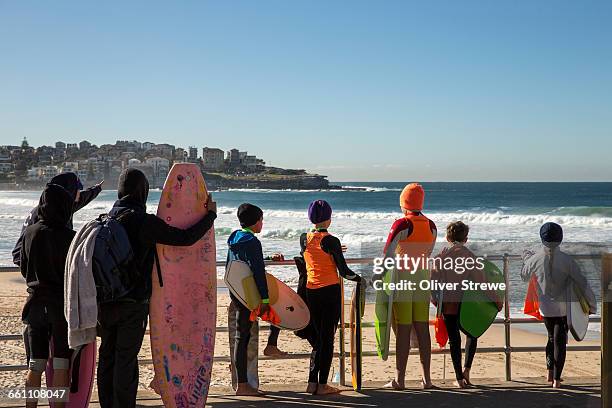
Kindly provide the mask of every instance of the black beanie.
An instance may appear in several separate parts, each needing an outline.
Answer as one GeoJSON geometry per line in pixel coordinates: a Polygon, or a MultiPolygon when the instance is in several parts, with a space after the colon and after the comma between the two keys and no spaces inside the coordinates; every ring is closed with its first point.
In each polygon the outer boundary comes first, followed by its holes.
{"type": "Polygon", "coordinates": [[[243,203],[238,207],[237,216],[239,221],[242,228],[249,227],[257,223],[263,216],[263,211],[258,207],[249,203],[243,203]]]}
{"type": "Polygon", "coordinates": [[[540,236],[543,243],[548,247],[554,247],[560,245],[563,239],[563,232],[562,228],[559,224],[551,222],[547,222],[541,226],[540,231],[540,236]]]}
{"type": "Polygon", "coordinates": [[[128,168],[121,173],[118,182],[118,198],[123,199],[128,196],[135,202],[141,205],[146,205],[149,191],[149,183],[144,173],[138,169],[128,168]]]}

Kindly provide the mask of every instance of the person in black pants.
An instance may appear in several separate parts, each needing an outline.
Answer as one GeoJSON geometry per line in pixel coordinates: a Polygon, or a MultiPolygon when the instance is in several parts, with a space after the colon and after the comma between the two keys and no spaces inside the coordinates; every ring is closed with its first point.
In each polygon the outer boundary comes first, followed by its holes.
{"type": "Polygon", "coordinates": [[[550,317],[544,317],[544,323],[548,333],[548,341],[546,345],[546,363],[549,373],[551,373],[552,381],[549,377],[549,382],[555,381],[560,382],[561,378],[561,374],[563,370],[566,358],[566,347],[568,339],[568,333],[567,316],[550,317]]]}
{"type": "MultiPolygon", "coordinates": [[[[265,268],[262,246],[255,234],[260,233],[263,227],[263,211],[257,206],[247,203],[243,203],[238,207],[237,216],[242,228],[231,233],[228,239],[228,249],[226,266],[233,260],[239,260],[249,264],[261,301],[259,309],[262,314],[270,311],[265,268]]],[[[230,292],[230,298],[236,309],[236,331],[233,361],[235,365],[238,383],[235,395],[261,395],[262,393],[249,385],[247,375],[247,363],[248,345],[250,338],[251,323],[250,318],[251,311],[245,306],[230,292]]]]}
{"type": "Polygon", "coordinates": [[[157,216],[146,213],[146,203],[150,186],[145,175],[137,169],[127,169],[120,175],[118,187],[118,199],[110,212],[112,216],[128,209],[134,211],[134,215],[125,218],[121,221],[126,231],[136,259],[139,279],[134,289],[123,298],[114,302],[102,304],[99,309],[98,320],[98,334],[101,338],[97,379],[100,404],[103,408],[128,408],[135,407],[138,382],[138,363],[137,356],[141,347],[147,324],[152,284],[151,278],[153,267],[155,245],[159,243],[164,245],[189,246],[195,244],[211,228],[216,217],[216,204],[209,195],[207,203],[201,203],[208,208],[207,214],[193,226],[184,230],[170,226],[157,216]]]}
{"type": "MultiPolygon", "coordinates": [[[[461,269],[457,268],[432,269],[430,278],[444,284],[454,284],[455,290],[444,290],[434,301],[441,311],[448,334],[450,351],[456,378],[455,384],[459,388],[465,388],[470,385],[470,371],[477,347],[477,338],[466,333],[466,351],[465,362],[462,370],[461,341],[459,322],[459,312],[463,294],[461,287],[462,281],[484,282],[484,274],[482,268],[478,267],[477,258],[465,245],[468,239],[469,227],[461,221],[456,221],[448,225],[446,231],[446,238],[451,246],[445,248],[435,257],[442,260],[435,265],[467,265],[461,269]],[[442,299],[442,304],[438,305],[440,298],[442,299]],[[474,265],[468,268],[468,264],[474,265]]],[[[498,311],[502,309],[502,301],[494,291],[485,291],[486,295],[496,304],[498,311]]]]}
{"type": "Polygon", "coordinates": [[[344,258],[342,246],[338,238],[331,235],[327,230],[331,222],[332,208],[325,200],[315,200],[309,206],[308,215],[310,221],[314,224],[314,228],[311,232],[303,234],[300,238],[301,253],[306,264],[307,276],[306,288],[309,309],[311,314],[312,336],[309,341],[313,347],[311,355],[307,393],[321,395],[337,393],[341,390],[327,384],[333,356],[335,334],[341,315],[342,300],[339,276],[360,283],[362,278],[349,269],[344,258]]]}
{"type": "Polygon", "coordinates": [[[452,362],[456,377],[457,385],[461,388],[465,388],[462,386],[472,385],[469,380],[469,375],[477,348],[478,339],[468,334],[466,334],[464,369],[462,370],[461,340],[458,314],[443,314],[444,321],[449,337],[449,345],[452,362]]]}
{"type": "MultiPolygon", "coordinates": [[[[52,352],[54,375],[52,387],[67,387],[69,382],[68,377],[69,362],[72,353],[68,344],[68,328],[64,313],[64,268],[70,244],[76,232],[66,226],[71,217],[73,200],[68,191],[59,185],[48,184],[41,196],[37,214],[39,218],[36,223],[27,227],[24,232],[19,251],[21,272],[26,281],[28,296],[22,312],[22,321],[26,324],[25,335],[29,369],[26,381],[26,387],[40,387],[42,372],[46,369],[50,347],[50,341],[54,340],[52,352]]],[[[29,408],[37,407],[37,400],[29,400],[25,405],[29,408]]],[[[64,407],[62,402],[58,407],[64,407]]]]}
{"type": "Polygon", "coordinates": [[[534,279],[540,314],[543,318],[548,332],[548,338],[546,346],[546,363],[548,371],[548,380],[554,388],[561,388],[561,377],[565,362],[568,333],[567,312],[567,298],[568,290],[572,285],[579,290],[589,307],[589,315],[597,312],[597,304],[595,295],[586,278],[582,273],[578,263],[568,254],[561,250],[560,246],[563,240],[563,228],[556,223],[548,222],[542,225],[540,229],[540,236],[543,246],[535,252],[525,251],[523,255],[524,262],[520,275],[526,283],[534,279]]]}

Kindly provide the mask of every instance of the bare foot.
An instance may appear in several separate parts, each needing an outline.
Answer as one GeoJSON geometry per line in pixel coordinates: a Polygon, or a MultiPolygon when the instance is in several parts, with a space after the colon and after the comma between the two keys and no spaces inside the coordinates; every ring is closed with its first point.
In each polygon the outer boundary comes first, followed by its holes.
{"type": "Polygon", "coordinates": [[[313,394],[315,394],[317,390],[318,384],[319,383],[313,382],[309,382],[306,391],[306,393],[313,394]]]}
{"type": "Polygon", "coordinates": [[[239,383],[236,390],[236,395],[239,396],[263,396],[264,394],[258,390],[252,387],[247,383],[239,383]]]}
{"type": "Polygon", "coordinates": [[[557,389],[561,388],[561,380],[554,380],[553,383],[552,387],[557,389]]]}
{"type": "Polygon", "coordinates": [[[274,357],[282,357],[287,355],[288,353],[281,350],[276,346],[268,345],[267,345],[263,353],[265,356],[274,357]]]}
{"type": "Polygon", "coordinates": [[[423,378],[421,381],[421,386],[423,390],[432,389],[436,388],[430,380],[430,382],[426,382],[423,378]]]}
{"type": "Polygon", "coordinates": [[[387,389],[391,389],[395,390],[400,391],[405,389],[405,384],[399,384],[395,379],[390,382],[384,385],[383,388],[387,389]]]}
{"type": "MultiPolygon", "coordinates": [[[[548,377],[547,382],[553,383],[554,381],[553,372],[552,370],[548,370],[548,377]]],[[[562,379],[557,380],[560,382],[561,382],[565,381],[562,379]]]]}
{"type": "Polygon", "coordinates": [[[455,382],[454,380],[454,385],[458,388],[463,389],[467,388],[467,384],[466,384],[465,380],[456,380],[455,382]]]}
{"type": "Polygon", "coordinates": [[[315,395],[323,395],[336,394],[341,392],[341,390],[337,388],[330,386],[327,384],[318,384],[317,390],[315,395]]]}
{"type": "Polygon", "coordinates": [[[463,372],[464,381],[467,386],[473,386],[473,385],[470,380],[470,369],[465,368],[463,372]]]}
{"type": "Polygon", "coordinates": [[[156,394],[161,395],[161,392],[158,386],[157,382],[157,378],[155,376],[154,379],[150,382],[149,386],[156,394]]]}

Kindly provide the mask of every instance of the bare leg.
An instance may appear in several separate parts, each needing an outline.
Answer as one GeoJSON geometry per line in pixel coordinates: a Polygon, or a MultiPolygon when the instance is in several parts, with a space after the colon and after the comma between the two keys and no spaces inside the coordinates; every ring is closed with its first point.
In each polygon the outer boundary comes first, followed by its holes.
{"type": "Polygon", "coordinates": [[[335,387],[331,386],[327,384],[318,384],[317,391],[316,389],[315,395],[326,395],[339,393],[342,391],[341,390],[335,387]]]}
{"type": "MultiPolygon", "coordinates": [[[[161,392],[159,388],[158,383],[157,375],[156,374],[151,382],[150,382],[149,386],[152,390],[153,389],[156,394],[161,395],[161,392]]],[[[231,363],[230,365],[230,371],[231,369],[231,363]]]]}
{"type": "Polygon", "coordinates": [[[397,324],[396,333],[396,376],[394,380],[383,387],[400,390],[405,388],[405,378],[406,368],[410,350],[410,341],[411,325],[397,324]]]}
{"type": "Polygon", "coordinates": [[[419,344],[419,352],[422,369],[422,376],[423,388],[427,389],[432,387],[430,371],[431,357],[431,342],[428,322],[415,322],[413,323],[419,344]]]}
{"type": "MultiPolygon", "coordinates": [[[[41,386],[41,382],[42,372],[40,372],[29,370],[27,374],[25,386],[28,388],[30,387],[34,388],[38,388],[41,386]]],[[[34,399],[32,400],[26,400],[26,408],[36,408],[38,400],[34,399]]]]}
{"type": "Polygon", "coordinates": [[[265,356],[276,357],[282,357],[287,355],[288,353],[279,349],[278,346],[274,345],[267,345],[264,350],[264,352],[263,352],[265,356]]]}
{"type": "MultiPolygon", "coordinates": [[[[53,382],[53,387],[60,388],[67,388],[69,384],[69,371],[66,369],[54,369],[53,382]]],[[[57,408],[64,408],[66,403],[62,402],[57,402],[53,405],[57,408]]]]}
{"type": "Polygon", "coordinates": [[[318,386],[318,383],[316,382],[309,382],[307,387],[306,392],[310,394],[315,394],[317,390],[318,386]]]}
{"type": "Polygon", "coordinates": [[[472,385],[473,385],[470,380],[470,372],[471,368],[469,368],[465,367],[463,371],[464,383],[469,386],[472,385]]]}
{"type": "Polygon", "coordinates": [[[250,386],[249,383],[238,383],[238,385],[236,391],[236,395],[239,396],[260,396],[264,395],[263,393],[256,389],[250,386]]]}

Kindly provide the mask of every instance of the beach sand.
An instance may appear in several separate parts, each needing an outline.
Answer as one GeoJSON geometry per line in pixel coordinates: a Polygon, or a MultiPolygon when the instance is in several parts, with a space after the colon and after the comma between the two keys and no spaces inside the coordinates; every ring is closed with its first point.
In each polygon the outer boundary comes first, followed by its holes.
{"type": "MultiPolygon", "coordinates": [[[[20,319],[21,309],[25,299],[25,286],[19,273],[1,273],[0,278],[0,334],[20,334],[23,326],[20,319]]],[[[263,360],[259,362],[260,381],[264,390],[268,384],[295,384],[306,383],[308,375],[308,358],[291,360],[263,360]]],[[[600,377],[600,352],[568,352],[564,373],[564,377],[600,377]]],[[[512,376],[519,378],[539,377],[543,378],[546,374],[544,351],[512,354],[512,376]]],[[[504,378],[505,368],[504,353],[477,353],[473,366],[471,376],[474,383],[478,384],[478,378],[504,378]]],[[[363,379],[368,382],[377,382],[390,380],[394,375],[395,358],[391,355],[386,363],[377,357],[364,357],[363,366],[363,379]]],[[[25,356],[22,340],[1,342],[0,351],[0,365],[25,365],[25,356]]],[[[513,346],[545,346],[547,337],[536,332],[512,328],[511,337],[513,346]]],[[[308,342],[295,336],[292,332],[282,331],[279,340],[279,349],[293,353],[310,353],[308,342]]],[[[450,356],[446,356],[446,365],[443,355],[433,355],[431,366],[433,383],[443,378],[450,379],[454,377],[450,356]]],[[[493,325],[479,340],[479,347],[504,347],[504,325],[493,325]]],[[[213,369],[211,387],[226,387],[230,385],[229,362],[216,362],[213,369]]],[[[0,388],[22,386],[26,371],[14,371],[12,372],[0,372],[0,388]]],[[[226,326],[229,296],[221,293],[218,297],[217,326],[226,326]]],[[[411,354],[408,362],[407,379],[417,381],[420,377],[420,367],[418,353],[415,349],[411,354]]],[[[219,332],[216,337],[215,356],[228,356],[228,332],[219,332]]],[[[375,336],[373,328],[363,328],[363,351],[375,351],[375,336]]],[[[153,375],[153,365],[142,365],[140,369],[140,389],[147,389],[153,375]]],[[[346,379],[350,384],[349,331],[346,330],[346,379]]],[[[149,338],[147,334],[140,355],[141,359],[151,359],[149,338]]],[[[364,321],[373,322],[373,305],[367,305],[364,321]]],[[[266,345],[267,331],[260,334],[260,355],[266,345]]],[[[580,345],[599,345],[599,341],[582,341],[580,345]]],[[[334,359],[333,371],[338,372],[338,359],[334,359]]],[[[347,323],[349,306],[345,307],[347,323]]],[[[572,338],[569,344],[577,344],[572,338]]],[[[392,338],[392,350],[395,342],[392,338]]],[[[437,347],[434,342],[432,347],[437,347]]]]}

